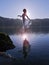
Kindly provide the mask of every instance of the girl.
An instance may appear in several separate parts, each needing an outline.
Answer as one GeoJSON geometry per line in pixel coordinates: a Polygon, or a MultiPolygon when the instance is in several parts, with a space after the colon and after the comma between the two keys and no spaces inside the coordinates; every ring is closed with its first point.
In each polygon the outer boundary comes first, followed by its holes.
{"type": "Polygon", "coordinates": [[[30,19],[27,15],[27,10],[25,9],[23,9],[23,13],[24,14],[20,15],[17,16],[22,17],[24,29],[26,26],[25,25],[26,19],[27,18],[25,18],[26,16],[29,21],[30,19]]]}

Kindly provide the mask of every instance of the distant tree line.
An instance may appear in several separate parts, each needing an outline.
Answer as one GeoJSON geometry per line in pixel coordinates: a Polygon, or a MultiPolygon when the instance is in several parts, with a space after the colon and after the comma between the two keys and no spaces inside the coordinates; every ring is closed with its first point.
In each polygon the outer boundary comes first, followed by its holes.
{"type": "MultiPolygon", "coordinates": [[[[7,30],[12,31],[14,31],[18,32],[22,27],[22,20],[18,19],[14,19],[10,18],[12,19],[8,18],[5,18],[0,16],[0,32],[3,31],[9,31],[7,30]]],[[[47,18],[43,19],[33,19],[31,20],[32,24],[30,26],[27,30],[28,30],[28,29],[32,31],[33,32],[34,31],[38,32],[36,31],[49,31],[49,19],[47,18]]]]}

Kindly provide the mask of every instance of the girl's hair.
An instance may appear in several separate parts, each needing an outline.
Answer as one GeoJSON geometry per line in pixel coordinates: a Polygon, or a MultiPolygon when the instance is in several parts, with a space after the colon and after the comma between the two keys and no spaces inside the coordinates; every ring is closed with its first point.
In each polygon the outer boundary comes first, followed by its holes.
{"type": "Polygon", "coordinates": [[[23,12],[26,13],[26,9],[23,9],[23,12]]]}

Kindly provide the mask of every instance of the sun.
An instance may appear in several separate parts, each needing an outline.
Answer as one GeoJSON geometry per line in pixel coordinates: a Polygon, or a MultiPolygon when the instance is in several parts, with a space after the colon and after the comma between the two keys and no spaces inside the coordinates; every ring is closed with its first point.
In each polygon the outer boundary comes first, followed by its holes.
{"type": "Polygon", "coordinates": [[[31,15],[31,10],[27,8],[26,7],[27,11],[27,14],[29,18],[33,17],[31,15]]]}
{"type": "Polygon", "coordinates": [[[30,14],[29,11],[27,11],[27,14],[30,18],[30,14]]]}

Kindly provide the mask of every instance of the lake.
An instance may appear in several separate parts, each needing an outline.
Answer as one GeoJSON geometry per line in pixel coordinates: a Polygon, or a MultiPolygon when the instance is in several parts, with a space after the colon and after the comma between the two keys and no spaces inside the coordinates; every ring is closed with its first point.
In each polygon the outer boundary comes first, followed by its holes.
{"type": "Polygon", "coordinates": [[[49,33],[27,33],[29,34],[26,33],[24,34],[17,34],[9,35],[10,37],[13,42],[13,44],[17,47],[13,48],[15,49],[9,50],[5,53],[9,54],[7,53],[11,54],[15,59],[16,57],[16,60],[12,60],[8,58],[0,57],[0,64],[7,65],[17,65],[15,64],[19,65],[18,64],[24,65],[22,64],[27,65],[49,65],[49,33]],[[24,58],[25,53],[23,53],[23,42],[25,38],[29,41],[30,47],[30,49],[26,56],[24,58]]]}

